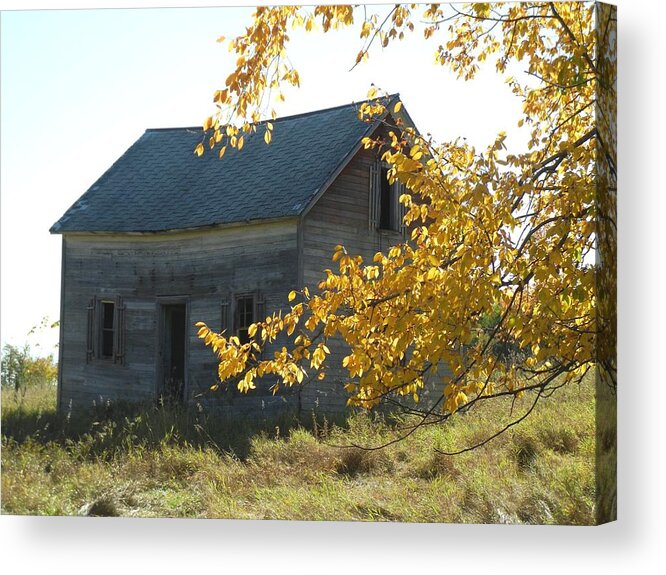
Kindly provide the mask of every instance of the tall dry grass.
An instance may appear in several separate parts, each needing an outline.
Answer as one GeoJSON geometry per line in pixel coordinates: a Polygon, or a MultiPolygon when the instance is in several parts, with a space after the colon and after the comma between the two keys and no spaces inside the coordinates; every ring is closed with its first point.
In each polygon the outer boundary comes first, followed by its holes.
{"type": "Polygon", "coordinates": [[[440,453],[474,444],[508,420],[511,404],[496,404],[455,416],[447,425],[424,427],[406,439],[379,450],[367,450],[356,446],[373,446],[393,439],[400,424],[377,415],[356,414],[335,422],[314,418],[299,422],[289,417],[273,421],[231,421],[206,413],[155,406],[103,406],[83,415],[56,414],[53,388],[35,389],[21,398],[2,392],[2,512],[16,514],[247,518],[435,522],[592,524],[595,520],[595,420],[594,381],[570,387],[542,401],[529,418],[486,446],[454,457],[440,453]]]}

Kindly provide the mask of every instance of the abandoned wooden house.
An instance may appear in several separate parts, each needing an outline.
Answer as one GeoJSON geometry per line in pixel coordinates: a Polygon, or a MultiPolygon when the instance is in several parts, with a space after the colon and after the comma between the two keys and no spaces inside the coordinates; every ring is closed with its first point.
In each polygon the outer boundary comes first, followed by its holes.
{"type": "MultiPolygon", "coordinates": [[[[197,337],[197,320],[245,339],[249,324],[279,309],[288,309],[287,294],[293,289],[317,286],[337,243],[367,258],[404,237],[398,191],[388,184],[376,151],[363,149],[362,139],[381,128],[381,119],[369,124],[357,119],[358,106],[352,104],[274,120],[272,144],[265,145],[261,124],[239,152],[231,149],[221,160],[214,152],[198,157],[192,153],[203,134],[200,128],[148,129],[53,226],[50,232],[62,235],[62,278],[58,406],[82,406],[109,400],[152,400],[160,397],[186,402],[214,400],[238,414],[281,409],[340,411],[346,406],[341,372],[337,381],[333,371],[324,382],[272,395],[269,383],[243,396],[232,385],[211,394],[209,388],[217,380],[216,359],[197,337]]],[[[398,114],[403,122],[413,125],[403,106],[398,114]]]]}

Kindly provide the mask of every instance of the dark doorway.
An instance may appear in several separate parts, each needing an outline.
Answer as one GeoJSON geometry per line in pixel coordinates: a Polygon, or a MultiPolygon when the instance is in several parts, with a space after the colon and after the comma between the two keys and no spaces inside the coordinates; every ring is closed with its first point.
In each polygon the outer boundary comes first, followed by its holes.
{"type": "Polygon", "coordinates": [[[161,306],[162,312],[161,365],[161,399],[166,402],[177,403],[184,401],[185,380],[186,338],[186,304],[164,304],[161,306]]]}

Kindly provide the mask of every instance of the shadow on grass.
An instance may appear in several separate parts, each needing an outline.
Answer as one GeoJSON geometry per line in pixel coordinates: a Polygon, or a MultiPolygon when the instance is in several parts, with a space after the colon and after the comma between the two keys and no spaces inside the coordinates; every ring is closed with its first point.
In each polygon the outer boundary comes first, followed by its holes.
{"type": "MultiPolygon", "coordinates": [[[[20,445],[28,441],[42,444],[55,443],[74,449],[83,457],[107,459],[121,453],[167,445],[206,448],[228,453],[242,460],[248,457],[253,437],[260,435],[270,439],[288,435],[293,428],[304,428],[314,432],[329,425],[328,421],[310,414],[308,418],[299,418],[293,413],[262,417],[229,417],[213,407],[206,409],[200,406],[164,405],[153,403],[133,403],[121,401],[94,406],[87,410],[58,414],[54,404],[36,409],[29,402],[13,401],[3,396],[2,425],[3,441],[12,441],[20,445]]],[[[345,427],[346,420],[342,417],[334,422],[338,427],[345,427]]]]}

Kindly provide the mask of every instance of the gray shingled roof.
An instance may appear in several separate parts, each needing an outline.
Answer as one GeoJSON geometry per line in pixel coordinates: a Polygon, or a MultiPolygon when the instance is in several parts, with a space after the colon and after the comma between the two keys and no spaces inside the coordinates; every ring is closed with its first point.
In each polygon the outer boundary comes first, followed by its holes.
{"type": "Polygon", "coordinates": [[[357,119],[357,105],[348,105],[275,120],[271,145],[264,144],[265,125],[258,125],[256,134],[245,135],[245,144],[241,152],[230,148],[221,160],[215,151],[208,151],[199,158],[192,152],[202,137],[201,128],[151,129],[146,131],[51,228],[52,233],[79,232],[146,232],[203,227],[234,222],[294,216],[299,215],[356,148],[362,138],[375,128],[357,119]]]}

